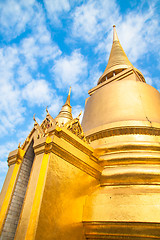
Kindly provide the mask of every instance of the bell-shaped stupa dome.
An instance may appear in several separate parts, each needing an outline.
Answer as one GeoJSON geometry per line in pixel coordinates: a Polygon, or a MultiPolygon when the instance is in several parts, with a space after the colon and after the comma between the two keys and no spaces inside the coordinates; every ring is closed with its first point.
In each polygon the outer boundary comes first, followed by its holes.
{"type": "Polygon", "coordinates": [[[108,63],[106,68],[104,72],[100,78],[99,77],[98,85],[89,91],[90,97],[87,99],[85,109],[84,116],[82,122],[82,126],[87,136],[106,129],[108,128],[105,124],[111,124],[118,127],[120,123],[120,125],[134,125],[140,126],[145,125],[152,126],[154,125],[150,123],[156,123],[160,124],[160,93],[154,88],[146,83],[144,78],[141,72],[132,65],[125,53],[119,41],[116,31],[115,26],[113,26],[113,43],[108,63]]]}

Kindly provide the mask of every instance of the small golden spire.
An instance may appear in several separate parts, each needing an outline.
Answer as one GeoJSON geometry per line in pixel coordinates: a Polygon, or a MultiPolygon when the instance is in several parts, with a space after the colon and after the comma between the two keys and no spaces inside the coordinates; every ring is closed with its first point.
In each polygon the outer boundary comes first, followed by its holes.
{"type": "Polygon", "coordinates": [[[65,104],[71,105],[70,104],[70,97],[71,91],[71,87],[70,87],[67,99],[65,104]]]}
{"type": "Polygon", "coordinates": [[[35,118],[35,113],[33,116],[34,123],[35,121],[34,125],[37,125],[38,124],[35,118]]]}
{"type": "Polygon", "coordinates": [[[113,43],[115,41],[119,41],[118,36],[116,31],[116,27],[117,26],[113,25],[113,43]]]}
{"type": "Polygon", "coordinates": [[[47,105],[46,110],[47,114],[49,114],[48,107],[47,105]]]}
{"type": "Polygon", "coordinates": [[[70,97],[71,91],[71,85],[70,87],[68,96],[69,95],[70,97]]]}
{"type": "Polygon", "coordinates": [[[77,117],[77,119],[80,119],[80,117],[82,114],[82,109],[81,111],[77,117]]]}
{"type": "Polygon", "coordinates": [[[47,118],[53,123],[51,124],[55,124],[55,120],[53,118],[50,114],[48,110],[48,106],[47,105],[46,110],[47,113],[46,118],[47,118]]]}
{"type": "Polygon", "coordinates": [[[72,108],[70,104],[70,97],[71,91],[71,87],[70,87],[66,102],[65,103],[62,107],[61,110],[58,115],[55,119],[55,121],[56,121],[58,125],[62,125],[73,119],[72,114],[72,108]]]}

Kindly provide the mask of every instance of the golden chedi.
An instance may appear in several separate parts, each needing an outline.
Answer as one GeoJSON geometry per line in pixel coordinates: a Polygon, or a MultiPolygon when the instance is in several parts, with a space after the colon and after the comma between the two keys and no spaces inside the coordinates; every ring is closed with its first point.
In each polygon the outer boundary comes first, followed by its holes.
{"type": "Polygon", "coordinates": [[[160,239],[160,167],[159,163],[160,159],[160,93],[154,88],[146,83],[141,72],[134,68],[128,59],[121,46],[117,36],[115,26],[113,26],[113,43],[107,67],[98,82],[97,86],[89,91],[90,97],[87,99],[85,109],[82,125],[84,131],[87,139],[99,157],[100,163],[103,168],[102,174],[100,178],[100,188],[87,197],[83,218],[87,240],[88,239],[160,239]]]}
{"type": "Polygon", "coordinates": [[[160,239],[160,145],[160,93],[155,89],[147,84],[141,72],[133,66],[127,57],[120,43],[114,25],[113,30],[113,43],[108,63],[103,75],[99,78],[98,85],[89,91],[89,97],[86,102],[82,125],[79,121],[79,116],[73,119],[70,101],[70,90],[66,101],[57,117],[53,118],[47,109],[46,117],[40,126],[34,117],[34,126],[23,144],[9,154],[8,161],[9,168],[0,196],[0,240],[38,240],[42,239],[49,240],[77,240],[124,239],[129,240],[160,239]]]}

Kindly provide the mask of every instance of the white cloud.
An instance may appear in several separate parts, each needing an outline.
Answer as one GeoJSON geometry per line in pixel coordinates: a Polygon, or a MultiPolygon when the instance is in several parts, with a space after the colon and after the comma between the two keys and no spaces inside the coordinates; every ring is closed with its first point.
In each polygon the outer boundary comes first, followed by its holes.
{"type": "MultiPolygon", "coordinates": [[[[25,109],[23,99],[27,100],[30,105],[35,105],[40,106],[45,104],[50,105],[53,96],[54,90],[52,94],[50,87],[46,81],[37,80],[37,83],[33,78],[33,73],[35,78],[42,76],[41,71],[37,75],[37,70],[42,62],[47,65],[49,60],[53,61],[53,60],[62,53],[61,52],[56,44],[52,41],[50,32],[47,30],[45,22],[44,13],[39,5],[39,9],[35,11],[34,21],[32,23],[32,34],[22,40],[21,40],[19,44],[13,44],[8,47],[0,48],[0,82],[1,86],[0,105],[0,137],[10,131],[14,131],[16,126],[24,121],[24,116],[23,116],[25,109]]],[[[22,1],[19,3],[12,0],[11,5],[15,2],[15,7],[21,8],[26,11],[25,7],[28,5],[22,1]],[[24,8],[22,7],[23,4],[24,8]]],[[[34,1],[31,1],[27,4],[33,5],[34,1]]],[[[8,0],[5,6],[7,9],[8,0]]],[[[5,11],[2,8],[1,11],[5,11]]],[[[16,24],[16,29],[18,29],[16,24]]],[[[10,11],[10,8],[7,10],[10,11]]]]}
{"type": "Polygon", "coordinates": [[[48,109],[50,114],[51,114],[54,119],[58,114],[60,110],[63,105],[64,104],[61,96],[58,96],[54,94],[54,96],[50,105],[48,109]]]}
{"type": "Polygon", "coordinates": [[[4,84],[6,85],[1,86],[0,105],[0,125],[4,126],[3,127],[3,130],[0,135],[0,137],[3,136],[4,133],[8,132],[13,131],[15,126],[23,122],[24,120],[23,114],[25,109],[26,108],[22,107],[20,100],[20,94],[19,90],[14,90],[12,86],[8,84],[4,84]]]}
{"type": "Polygon", "coordinates": [[[21,123],[23,120],[22,113],[24,112],[24,108],[22,107],[20,97],[20,93],[19,89],[17,85],[14,81],[14,70],[17,66],[19,64],[18,51],[16,47],[7,47],[9,48],[0,49],[0,77],[1,75],[0,82],[1,86],[0,103],[0,115],[1,135],[11,130],[13,130],[15,125],[21,123]]]}
{"type": "Polygon", "coordinates": [[[33,70],[36,70],[38,66],[39,62],[37,61],[42,60],[43,63],[47,63],[50,60],[54,60],[57,56],[61,55],[61,52],[57,44],[56,44],[52,41],[50,32],[48,31],[46,27],[44,18],[43,13],[42,14],[41,12],[36,15],[36,19],[34,20],[35,24],[32,35],[26,38],[24,38],[20,45],[19,50],[21,56],[24,61],[26,66],[33,70]]]}
{"type": "Polygon", "coordinates": [[[33,37],[28,37],[30,38],[25,38],[22,43],[22,45],[20,49],[20,53],[25,57],[25,61],[27,65],[33,69],[36,69],[37,67],[37,62],[36,58],[39,54],[39,50],[40,50],[38,45],[36,43],[36,39],[33,37]]]}
{"type": "Polygon", "coordinates": [[[56,44],[52,43],[50,39],[50,41],[48,44],[48,42],[43,43],[43,44],[38,41],[40,40],[37,40],[37,36],[35,37],[33,37],[25,38],[22,43],[20,50],[20,54],[25,58],[25,65],[32,69],[32,70],[36,70],[38,66],[38,62],[40,59],[44,62],[55,59],[57,56],[61,54],[61,52],[56,44]]]}
{"type": "Polygon", "coordinates": [[[15,67],[16,66],[20,63],[18,55],[18,49],[14,46],[12,47],[5,47],[0,49],[0,81],[1,82],[12,80],[13,75],[13,71],[15,67]]]}
{"type": "Polygon", "coordinates": [[[48,15],[48,16],[53,24],[57,23],[60,24],[60,21],[58,17],[61,14],[63,14],[63,12],[68,12],[70,9],[70,4],[68,0],[44,0],[44,2],[48,15]]]}
{"type": "MultiPolygon", "coordinates": [[[[130,11],[123,19],[117,29],[118,35],[121,43],[130,61],[134,64],[140,59],[146,59],[148,54],[155,54],[160,56],[159,53],[160,48],[159,37],[160,33],[159,26],[159,21],[153,4],[152,4],[147,8],[149,9],[145,10],[139,9],[139,11],[130,11]]],[[[110,44],[107,44],[107,50],[109,53],[110,49],[110,44]]]]}
{"type": "MultiPolygon", "coordinates": [[[[26,123],[25,128],[26,129],[17,129],[16,133],[17,139],[18,137],[17,144],[21,143],[20,144],[22,145],[29,134],[34,126],[34,121],[32,117],[28,120],[29,122],[28,126],[26,123]]],[[[39,120],[36,115],[36,120],[39,124],[39,120]]]]}
{"type": "Polygon", "coordinates": [[[83,81],[85,76],[86,78],[87,74],[87,70],[88,64],[84,57],[80,52],[79,50],[74,50],[70,56],[68,56],[61,57],[57,60],[56,60],[54,65],[52,69],[53,72],[55,77],[56,85],[59,88],[69,88],[69,86],[71,86],[73,91],[71,92],[76,95],[81,92],[82,95],[84,89],[86,85],[84,81],[83,81]]]}
{"type": "Polygon", "coordinates": [[[1,32],[6,36],[9,38],[11,38],[15,37],[24,31],[25,31],[27,23],[28,24],[29,24],[34,16],[34,12],[33,7],[35,3],[35,0],[26,0],[28,1],[22,0],[21,1],[15,0],[7,0],[5,1],[0,1],[0,32],[1,32]]]}
{"type": "Polygon", "coordinates": [[[94,0],[90,0],[78,7],[76,9],[72,16],[73,18],[73,28],[72,32],[73,36],[83,38],[85,41],[90,42],[94,42],[102,40],[102,39],[108,30],[113,24],[114,23],[119,21],[119,14],[118,9],[119,11],[118,5],[117,5],[115,0],[112,1],[108,0],[100,0],[98,1],[94,0]]]}
{"type": "Polygon", "coordinates": [[[98,64],[94,64],[96,65],[93,65],[91,69],[90,69],[88,81],[90,83],[89,87],[91,88],[96,86],[98,81],[98,80],[103,73],[104,72],[99,71],[98,66],[98,64]]]}
{"type": "Polygon", "coordinates": [[[6,162],[7,160],[7,158],[10,152],[11,151],[12,151],[18,148],[18,143],[13,141],[9,142],[8,142],[2,145],[0,145],[0,156],[2,156],[6,158],[6,162]]]}
{"type": "Polygon", "coordinates": [[[0,161],[0,172],[2,173],[6,173],[8,169],[7,161],[0,161]]]}
{"type": "Polygon", "coordinates": [[[159,49],[160,47],[159,40],[158,42],[160,31],[158,30],[159,28],[159,24],[158,19],[154,11],[154,6],[150,6],[148,10],[143,12],[142,11],[136,12],[138,11],[133,11],[127,14],[123,21],[121,23],[118,29],[120,41],[129,58],[132,63],[136,62],[138,59],[144,56],[144,54],[155,51],[155,47],[156,45],[159,49]]]}
{"type": "MultiPolygon", "coordinates": [[[[50,84],[45,80],[44,79],[40,79],[38,80],[33,80],[26,85],[23,89],[22,92],[22,96],[30,105],[31,106],[44,106],[44,107],[48,106],[48,109],[50,113],[53,117],[57,117],[56,116],[60,110],[63,104],[63,101],[61,96],[58,96],[55,90],[56,89],[51,88],[50,84]]],[[[41,123],[42,119],[38,122],[41,123]]],[[[44,118],[45,116],[46,112],[43,116],[44,118]]]]}
{"type": "Polygon", "coordinates": [[[45,80],[41,79],[39,80],[33,80],[26,85],[22,91],[22,95],[23,99],[27,100],[28,103],[33,106],[34,105],[38,105],[38,106],[50,103],[53,97],[54,91],[54,90],[50,88],[49,83],[45,80]]]}
{"type": "Polygon", "coordinates": [[[25,84],[31,81],[32,80],[32,76],[30,72],[29,71],[28,66],[24,64],[20,64],[17,70],[17,81],[21,84],[25,84]]]}
{"type": "Polygon", "coordinates": [[[25,109],[24,108],[21,103],[20,94],[19,88],[14,80],[14,72],[20,62],[19,59],[18,54],[18,50],[15,46],[13,47],[8,47],[1,49],[0,50],[0,77],[1,75],[0,82],[1,86],[0,103],[0,127],[1,131],[0,132],[0,136],[2,136],[7,132],[14,130],[15,125],[20,124],[24,119],[22,115],[25,109]]]}
{"type": "Polygon", "coordinates": [[[26,0],[17,1],[19,0],[8,0],[0,3],[0,32],[3,32],[3,36],[7,36],[10,40],[18,35],[19,35],[26,30],[26,25],[30,29],[30,33],[26,34],[27,36],[20,43],[19,49],[19,53],[21,56],[21,60],[25,60],[25,64],[32,69],[37,69],[37,58],[41,58],[43,62],[47,62],[48,60],[52,60],[56,57],[61,54],[58,46],[52,41],[50,32],[47,30],[46,23],[45,15],[41,4],[34,0],[24,1],[26,0]]]}
{"type": "Polygon", "coordinates": [[[103,1],[89,0],[84,3],[80,6],[76,8],[72,15],[73,24],[72,29],[72,33],[74,37],[77,37],[93,44],[93,48],[95,49],[95,53],[99,54],[98,62],[101,63],[101,61],[108,60],[109,54],[111,49],[112,39],[112,34],[111,29],[113,24],[117,24],[117,30],[119,37],[121,43],[128,57],[133,64],[138,60],[142,58],[149,53],[154,53],[159,56],[160,45],[159,38],[160,33],[159,22],[159,17],[156,9],[156,5],[157,1],[147,1],[145,8],[141,2],[138,8],[130,9],[126,13],[122,15],[120,11],[117,3],[115,0],[111,1],[107,0],[103,1]]]}

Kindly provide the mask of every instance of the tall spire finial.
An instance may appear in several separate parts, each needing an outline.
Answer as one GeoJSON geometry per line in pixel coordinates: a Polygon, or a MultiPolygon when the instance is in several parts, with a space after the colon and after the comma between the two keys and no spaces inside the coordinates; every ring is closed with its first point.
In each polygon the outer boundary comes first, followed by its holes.
{"type": "Polygon", "coordinates": [[[34,125],[37,125],[38,124],[35,117],[35,113],[33,116],[34,123],[35,121],[34,125]]]}
{"type": "Polygon", "coordinates": [[[123,70],[133,66],[129,60],[122,47],[119,41],[118,36],[116,31],[116,27],[117,26],[113,25],[113,42],[109,58],[107,66],[104,72],[100,78],[99,79],[98,84],[99,84],[105,81],[107,77],[107,79],[108,79],[123,71],[123,70]]]}
{"type": "Polygon", "coordinates": [[[118,36],[116,31],[116,27],[117,26],[113,25],[113,43],[115,41],[119,41],[118,36]]]}
{"type": "Polygon", "coordinates": [[[70,105],[70,97],[71,91],[71,87],[70,87],[67,99],[65,105],[67,104],[70,105]]]}
{"type": "Polygon", "coordinates": [[[69,95],[71,94],[71,85],[70,87],[68,96],[69,95]]]}
{"type": "Polygon", "coordinates": [[[46,108],[46,112],[48,113],[48,105],[46,108]]]}

